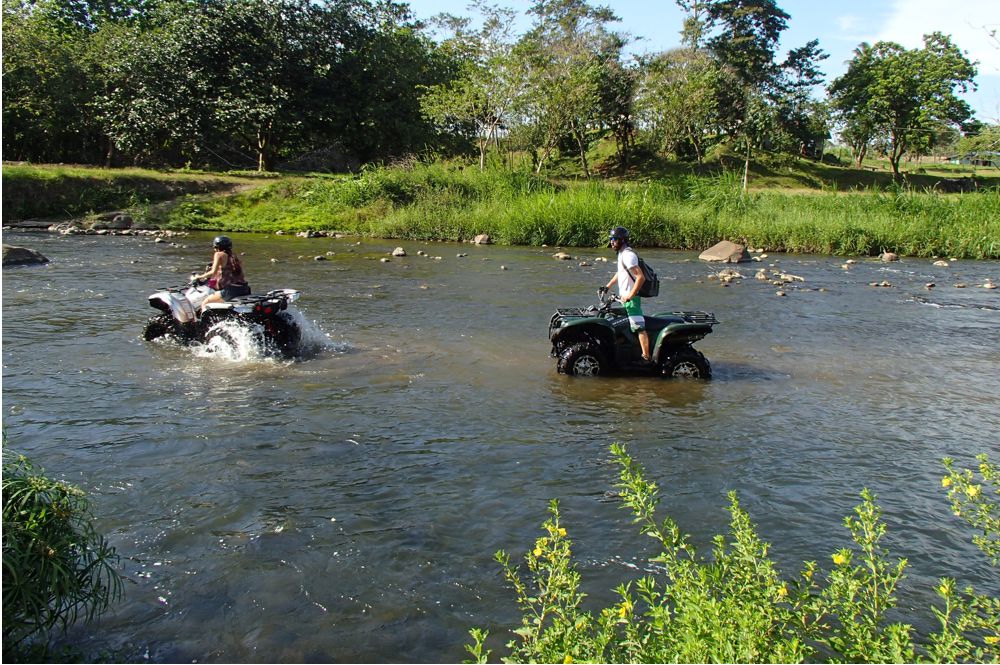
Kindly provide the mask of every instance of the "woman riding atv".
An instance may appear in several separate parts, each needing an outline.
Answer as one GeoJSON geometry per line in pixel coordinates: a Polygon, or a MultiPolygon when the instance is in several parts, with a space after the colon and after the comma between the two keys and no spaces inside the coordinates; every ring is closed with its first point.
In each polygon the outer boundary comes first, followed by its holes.
{"type": "Polygon", "coordinates": [[[228,301],[240,296],[251,294],[251,289],[245,278],[240,260],[233,252],[233,242],[228,236],[219,236],[213,239],[214,252],[211,266],[207,272],[200,274],[192,274],[192,280],[197,281],[206,279],[215,281],[216,292],[208,296],[202,303],[201,310],[203,311],[208,303],[215,302],[228,301]]]}

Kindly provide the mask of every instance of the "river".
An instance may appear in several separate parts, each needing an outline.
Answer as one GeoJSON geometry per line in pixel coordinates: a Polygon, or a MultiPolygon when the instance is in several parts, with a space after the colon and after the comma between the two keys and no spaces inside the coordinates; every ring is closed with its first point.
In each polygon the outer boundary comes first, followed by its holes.
{"type": "Polygon", "coordinates": [[[701,309],[714,312],[721,323],[697,346],[713,364],[712,382],[626,377],[587,379],[557,375],[545,331],[553,309],[590,304],[614,268],[610,249],[563,248],[579,260],[556,261],[553,248],[480,246],[419,242],[233,235],[255,291],[288,286],[303,291],[298,306],[324,346],[308,359],[227,361],[185,347],[141,341],[151,291],[176,282],[208,261],[211,234],[198,233],[160,245],[139,237],[64,236],[5,232],[5,242],[39,249],[51,264],[3,270],[3,423],[11,447],[90,494],[100,530],[118,550],[127,580],[124,597],[99,622],[75,627],[66,638],[93,654],[106,649],[151,662],[432,662],[464,660],[469,627],[490,628],[497,649],[520,616],[491,556],[501,547],[518,559],[534,543],[550,499],[558,499],[591,602],[612,603],[613,589],[654,553],[611,493],[618,474],[607,449],[621,441],[663,491],[662,507],[707,555],[711,537],[727,530],[726,492],[735,489],[787,577],[809,558],[828,568],[832,551],[851,542],[843,523],[866,486],[876,493],[889,527],[885,546],[911,564],[899,598],[909,620],[928,629],[935,579],[947,575],[996,595],[999,577],[971,542],[972,531],[951,515],[940,481],[945,455],[970,468],[978,452],[1000,457],[1000,291],[980,287],[988,278],[1000,283],[1000,262],[956,261],[946,268],[920,258],[888,263],[862,258],[845,269],[839,257],[776,255],[738,268],[748,278],[723,287],[693,252],[641,251],[662,277],[661,295],[646,310],[701,309]],[[772,266],[804,278],[779,297],[775,286],[752,279],[756,269],[772,266]],[[410,255],[381,262],[398,245],[410,255]]]}

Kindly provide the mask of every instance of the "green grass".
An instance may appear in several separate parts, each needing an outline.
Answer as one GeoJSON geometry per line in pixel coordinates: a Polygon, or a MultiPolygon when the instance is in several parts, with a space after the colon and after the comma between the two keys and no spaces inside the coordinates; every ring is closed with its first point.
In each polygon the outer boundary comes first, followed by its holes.
{"type": "Polygon", "coordinates": [[[3,164],[3,222],[40,218],[78,217],[114,209],[138,209],[155,202],[170,200],[185,194],[204,194],[233,189],[237,184],[255,181],[245,175],[216,174],[188,171],[158,171],[146,169],[104,169],[86,166],[3,164]]]}
{"type": "MultiPolygon", "coordinates": [[[[156,182],[183,194],[185,181],[197,192],[226,188],[225,195],[189,195],[162,206],[136,206],[145,223],[173,228],[261,232],[323,230],[370,237],[466,241],[483,232],[502,244],[602,246],[608,230],[617,224],[630,228],[640,245],[700,251],[724,238],[773,251],[872,256],[886,250],[913,256],[948,256],[982,259],[1000,259],[1000,181],[982,180],[991,187],[977,193],[948,195],[893,185],[888,175],[790,159],[771,159],[755,164],[751,192],[743,194],[739,169],[696,176],[686,164],[649,170],[650,174],[586,180],[552,179],[523,170],[487,169],[440,162],[393,168],[367,168],[357,175],[273,177],[257,180],[231,175],[112,172],[96,169],[60,175],[53,190],[49,173],[24,174],[7,166],[4,170],[4,214],[7,218],[9,190],[33,191],[32,201],[53,201],[48,191],[64,192],[67,179],[86,180],[85,191],[111,199],[146,196],[156,182]],[[140,195],[135,188],[136,177],[147,187],[140,195]]],[[[77,202],[76,209],[100,210],[98,202],[77,202]]]]}
{"type": "Polygon", "coordinates": [[[600,181],[557,183],[524,172],[461,170],[440,164],[404,169],[372,169],[356,177],[284,180],[236,196],[183,204],[174,209],[168,223],[178,227],[270,232],[277,230],[331,230],[355,235],[390,238],[468,240],[483,232],[502,244],[593,246],[603,244],[608,229],[620,224],[630,228],[640,245],[699,250],[726,238],[773,251],[862,255],[891,251],[906,255],[1000,259],[1000,189],[963,195],[943,195],[903,189],[793,192],[770,190],[741,193],[739,176],[729,172],[713,178],[684,175],[644,183],[600,181]]]}

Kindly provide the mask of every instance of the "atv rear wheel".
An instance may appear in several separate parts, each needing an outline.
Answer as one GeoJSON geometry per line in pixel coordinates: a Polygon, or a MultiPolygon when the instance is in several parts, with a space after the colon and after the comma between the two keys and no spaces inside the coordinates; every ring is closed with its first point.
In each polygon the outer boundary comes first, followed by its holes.
{"type": "Polygon", "coordinates": [[[150,318],[145,325],[142,335],[145,341],[150,341],[166,335],[177,336],[177,327],[173,318],[166,314],[160,314],[150,318]]]}
{"type": "Polygon", "coordinates": [[[711,379],[711,368],[707,359],[699,352],[690,347],[681,349],[666,359],[662,366],[662,375],[667,377],[705,379],[711,379]]]}
{"type": "Polygon", "coordinates": [[[275,316],[275,321],[265,324],[265,328],[272,337],[274,345],[281,354],[286,357],[292,357],[299,351],[301,336],[301,331],[292,316],[285,311],[275,316]]]}
{"type": "Polygon", "coordinates": [[[557,366],[558,372],[573,376],[597,376],[606,373],[606,364],[605,359],[596,345],[589,342],[583,342],[568,347],[560,354],[557,366]]]}

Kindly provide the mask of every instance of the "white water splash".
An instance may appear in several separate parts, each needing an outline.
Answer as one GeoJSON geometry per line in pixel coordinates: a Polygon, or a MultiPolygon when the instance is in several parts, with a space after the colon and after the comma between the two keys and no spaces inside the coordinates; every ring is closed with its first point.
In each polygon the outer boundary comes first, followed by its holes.
{"type": "Polygon", "coordinates": [[[310,357],[326,351],[344,351],[348,348],[347,344],[334,342],[328,333],[323,330],[317,322],[307,319],[302,312],[294,308],[286,310],[300,330],[299,356],[310,357]]]}
{"type": "Polygon", "coordinates": [[[259,361],[266,359],[266,351],[261,328],[257,326],[250,326],[233,321],[223,321],[212,327],[204,344],[194,346],[193,351],[197,357],[216,358],[233,362],[259,361]]]}
{"type": "MultiPolygon", "coordinates": [[[[193,352],[197,357],[218,359],[234,362],[290,362],[279,357],[264,336],[262,327],[235,321],[224,321],[213,326],[208,335],[206,343],[193,346],[193,352]]],[[[295,355],[297,359],[311,358],[325,351],[345,351],[348,345],[333,342],[317,323],[308,319],[298,309],[290,308],[286,312],[300,331],[300,341],[295,355]]]]}

